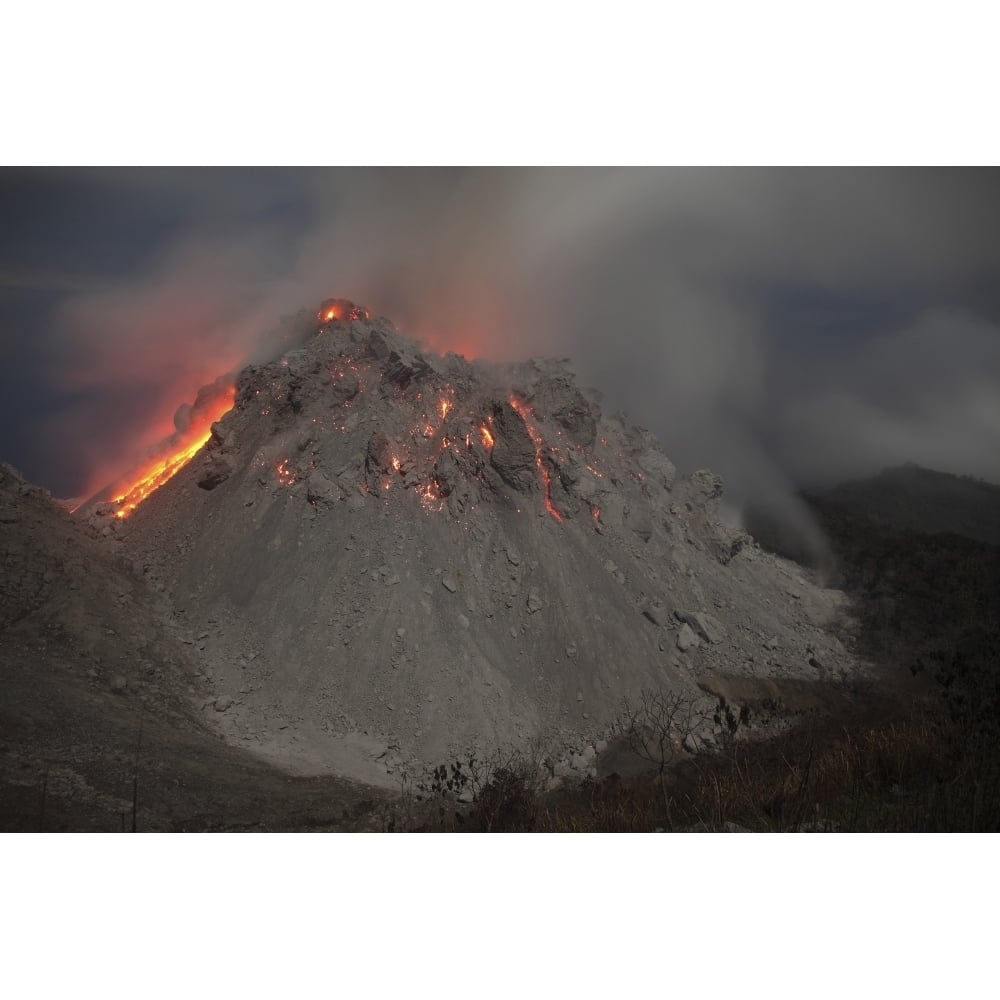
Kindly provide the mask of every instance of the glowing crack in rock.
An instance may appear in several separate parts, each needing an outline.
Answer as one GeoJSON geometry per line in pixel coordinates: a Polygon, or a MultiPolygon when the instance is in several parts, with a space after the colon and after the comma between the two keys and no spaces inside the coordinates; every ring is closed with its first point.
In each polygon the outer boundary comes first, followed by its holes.
{"type": "Polygon", "coordinates": [[[555,507],[551,499],[551,474],[543,459],[544,440],[534,420],[534,416],[529,406],[512,395],[509,399],[510,405],[518,414],[524,422],[535,449],[535,460],[543,486],[544,508],[557,523],[563,523],[564,517],[555,507]]]}

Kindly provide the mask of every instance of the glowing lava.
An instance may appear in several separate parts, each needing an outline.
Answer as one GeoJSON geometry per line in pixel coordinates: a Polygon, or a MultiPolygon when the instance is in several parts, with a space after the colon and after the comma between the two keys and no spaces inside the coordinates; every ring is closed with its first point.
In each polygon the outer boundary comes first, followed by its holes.
{"type": "Polygon", "coordinates": [[[296,472],[290,467],[289,460],[286,458],[277,463],[275,467],[276,476],[280,484],[284,486],[290,486],[295,484],[296,480],[296,472]]]}
{"type": "Polygon", "coordinates": [[[324,301],[316,317],[320,322],[366,320],[370,318],[369,311],[345,299],[333,299],[324,301]]]}
{"type": "Polygon", "coordinates": [[[419,497],[421,503],[427,511],[440,512],[443,508],[445,502],[436,483],[427,483],[429,484],[418,485],[415,491],[419,497]]]}
{"type": "Polygon", "coordinates": [[[551,501],[551,477],[548,467],[544,464],[543,455],[544,441],[540,432],[534,422],[532,410],[512,395],[509,400],[510,405],[521,417],[524,422],[535,449],[536,463],[543,485],[544,504],[547,511],[557,522],[562,523],[564,519],[551,501]]]}
{"type": "Polygon", "coordinates": [[[114,501],[121,506],[113,514],[122,520],[132,514],[144,500],[186,466],[207,442],[211,436],[211,425],[225,415],[232,407],[235,396],[235,388],[230,387],[210,405],[200,408],[183,435],[178,433],[169,438],[156,457],[149,460],[126,478],[114,491],[114,501]]]}

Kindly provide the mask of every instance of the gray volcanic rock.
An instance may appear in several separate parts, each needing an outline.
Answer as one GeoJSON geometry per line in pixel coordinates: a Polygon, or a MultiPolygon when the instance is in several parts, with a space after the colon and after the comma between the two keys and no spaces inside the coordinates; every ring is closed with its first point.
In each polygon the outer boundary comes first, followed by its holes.
{"type": "Polygon", "coordinates": [[[573,440],[588,447],[592,447],[595,441],[600,411],[598,406],[589,403],[574,383],[573,378],[568,372],[558,369],[551,375],[545,362],[534,362],[543,373],[543,377],[528,399],[533,410],[540,419],[554,421],[568,432],[573,440]]]}
{"type": "Polygon", "coordinates": [[[535,466],[536,455],[534,446],[524,421],[507,401],[495,403],[492,407],[494,444],[490,452],[490,463],[508,485],[521,492],[528,492],[537,485],[535,466]]]}
{"type": "Polygon", "coordinates": [[[686,623],[698,635],[706,641],[712,643],[722,643],[724,636],[724,631],[720,623],[710,614],[690,611],[676,610],[675,615],[679,621],[686,623]]]}
{"type": "Polygon", "coordinates": [[[356,396],[360,388],[358,379],[348,371],[331,383],[329,391],[330,406],[338,407],[351,400],[356,396]]]}
{"type": "Polygon", "coordinates": [[[566,363],[545,360],[505,366],[430,354],[379,319],[327,322],[283,358],[245,369],[237,379],[235,404],[199,458],[147,499],[105,542],[140,564],[197,635],[197,661],[218,692],[240,692],[225,712],[206,712],[206,721],[234,742],[253,732],[255,752],[305,774],[330,768],[364,780],[389,746],[396,774],[465,750],[542,739],[566,757],[604,736],[626,698],[650,687],[700,697],[699,680],[717,672],[806,678],[811,655],[833,673],[856,667],[837,639],[823,629],[843,607],[840,595],[814,587],[798,568],[771,557],[718,521],[721,481],[708,471],[679,476],[652,435],[600,410],[596,394],[579,390],[566,363]],[[209,490],[197,487],[217,455],[230,472],[209,490]],[[782,661],[760,660],[761,642],[780,636],[782,661]]]}
{"type": "Polygon", "coordinates": [[[210,491],[215,488],[227,479],[233,470],[225,458],[218,454],[211,454],[203,464],[201,475],[197,481],[197,486],[210,491]]]}
{"type": "Polygon", "coordinates": [[[342,499],[342,492],[339,486],[328,478],[326,474],[321,471],[315,470],[307,477],[307,499],[312,504],[321,504],[330,505],[342,499]]]}
{"type": "Polygon", "coordinates": [[[390,474],[393,470],[393,455],[389,441],[385,434],[380,431],[376,431],[370,437],[366,447],[365,462],[366,482],[371,489],[377,492],[379,485],[379,476],[390,474]]]}
{"type": "MultiPolygon", "coordinates": [[[[0,538],[0,662],[5,670],[28,654],[40,685],[49,663],[57,662],[57,670],[43,681],[71,686],[85,678],[87,686],[126,696],[136,709],[142,701],[149,717],[176,721],[187,698],[183,693],[195,675],[188,644],[181,640],[172,620],[171,609],[148,574],[148,566],[125,556],[116,536],[93,528],[88,518],[74,518],[43,490],[28,484],[12,467],[0,464],[0,511],[4,525],[0,538]]],[[[118,521],[108,513],[103,520],[118,521]]]]}
{"type": "Polygon", "coordinates": [[[678,649],[684,652],[698,645],[698,639],[695,633],[688,624],[685,623],[678,632],[676,641],[678,649]]]}
{"type": "Polygon", "coordinates": [[[414,378],[418,378],[429,373],[432,369],[420,354],[414,354],[405,356],[398,351],[394,350],[388,355],[384,373],[384,384],[395,386],[402,390],[406,389],[414,378]]]}

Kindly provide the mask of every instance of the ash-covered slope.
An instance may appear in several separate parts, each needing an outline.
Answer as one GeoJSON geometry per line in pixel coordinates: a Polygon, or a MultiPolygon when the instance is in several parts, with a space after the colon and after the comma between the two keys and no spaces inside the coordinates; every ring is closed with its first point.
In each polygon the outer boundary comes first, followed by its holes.
{"type": "Polygon", "coordinates": [[[72,517],[44,491],[28,483],[10,466],[0,464],[0,749],[0,830],[116,830],[130,828],[135,807],[137,830],[210,829],[371,828],[378,799],[370,790],[333,777],[297,779],[224,743],[201,706],[214,697],[196,641],[163,593],[155,594],[124,548],[96,535],[85,521],[72,517]]]}
{"type": "MultiPolygon", "coordinates": [[[[191,709],[192,698],[205,694],[164,597],[153,593],[123,555],[51,500],[46,492],[24,481],[12,467],[0,464],[0,686],[0,829],[118,829],[120,813],[130,810],[127,760],[134,755],[137,730],[145,724],[147,747],[160,743],[155,733],[161,730],[214,742],[203,721],[191,709]]],[[[148,810],[144,808],[144,828],[148,828],[148,810]]]]}
{"type": "Polygon", "coordinates": [[[759,551],[750,539],[721,525],[714,515],[722,484],[707,471],[680,478],[651,435],[601,411],[597,395],[580,391],[565,362],[538,361],[506,367],[423,353],[382,319],[328,322],[277,361],[241,372],[233,410],[216,425],[205,452],[113,530],[150,579],[167,592],[194,635],[215,694],[204,710],[229,736],[266,755],[310,772],[331,767],[368,780],[389,761],[437,760],[470,747],[541,739],[573,747],[600,736],[627,696],[645,687],[696,693],[698,680],[712,671],[817,678],[850,668],[843,646],[821,628],[840,607],[839,595],[811,587],[795,568],[759,551]]]}
{"type": "Polygon", "coordinates": [[[0,645],[6,666],[20,653],[27,657],[59,653],[67,675],[92,681],[95,689],[114,692],[138,710],[139,700],[148,701],[148,711],[176,720],[189,701],[180,693],[189,687],[193,675],[165,598],[154,593],[121,550],[109,549],[108,543],[53,501],[45,491],[24,481],[12,467],[0,464],[0,555],[4,571],[0,575],[0,645]]]}

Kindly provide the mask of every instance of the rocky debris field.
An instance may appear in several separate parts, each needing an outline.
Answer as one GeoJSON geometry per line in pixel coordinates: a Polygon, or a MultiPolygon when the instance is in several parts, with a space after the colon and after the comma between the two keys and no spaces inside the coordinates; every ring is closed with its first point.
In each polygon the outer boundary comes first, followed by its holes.
{"type": "Polygon", "coordinates": [[[625,697],[653,687],[700,694],[699,680],[709,673],[831,679],[858,669],[828,626],[843,610],[842,594],[817,588],[794,566],[761,552],[750,538],[718,521],[721,481],[706,470],[680,477],[652,435],[601,409],[599,394],[579,389],[566,362],[536,359],[520,365],[494,365],[426,354],[382,319],[330,323],[272,363],[245,369],[238,379],[235,408],[216,426],[206,452],[118,527],[117,542],[170,601],[194,640],[201,674],[215,693],[203,711],[231,739],[304,774],[334,770],[374,782],[492,745],[542,742],[567,761],[603,740],[625,697]]]}
{"type": "Polygon", "coordinates": [[[213,691],[196,657],[198,642],[175,617],[164,595],[153,590],[122,549],[111,545],[8,466],[0,465],[0,545],[3,557],[0,596],[0,830],[131,830],[134,781],[137,795],[137,827],[142,830],[267,829],[378,829],[382,795],[372,789],[334,777],[294,777],[229,745],[199,710],[213,691]]]}
{"type": "Polygon", "coordinates": [[[761,551],[750,537],[719,521],[720,479],[708,471],[680,476],[651,434],[602,409],[599,393],[579,389],[567,362],[537,359],[512,366],[426,353],[380,318],[326,322],[273,362],[245,368],[236,382],[235,403],[198,457],[123,520],[110,504],[90,505],[75,519],[7,468],[0,483],[0,522],[3,526],[2,643],[22,655],[60,637],[59,654],[44,661],[92,697],[198,732],[298,779],[335,776],[390,789],[440,763],[506,746],[540,746],[550,783],[595,773],[624,700],[647,690],[667,690],[699,704],[706,723],[685,744],[689,752],[708,750],[725,728],[709,678],[724,677],[808,682],[853,677],[861,671],[831,628],[846,612],[843,594],[816,586],[800,568],[761,551]]]}

